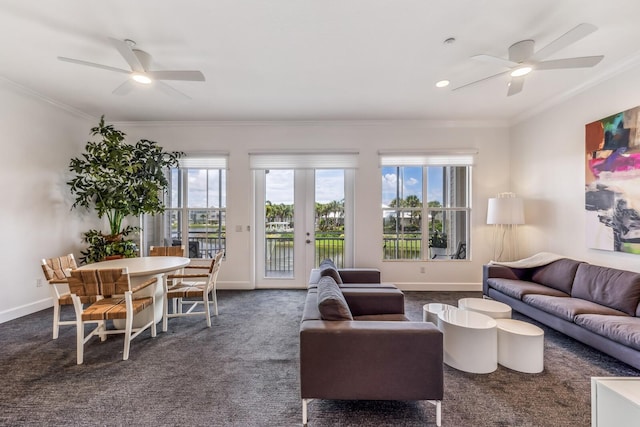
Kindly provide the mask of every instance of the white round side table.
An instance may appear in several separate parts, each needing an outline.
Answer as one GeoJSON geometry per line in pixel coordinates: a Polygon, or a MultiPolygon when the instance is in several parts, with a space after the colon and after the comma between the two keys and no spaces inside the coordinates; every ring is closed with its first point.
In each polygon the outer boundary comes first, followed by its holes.
{"type": "Polygon", "coordinates": [[[456,308],[456,307],[448,304],[440,303],[430,303],[423,305],[423,322],[430,322],[437,325],[438,321],[438,313],[442,311],[456,308]]]}
{"type": "Polygon", "coordinates": [[[495,319],[504,318],[511,318],[512,310],[510,306],[501,302],[488,299],[478,298],[463,298],[458,301],[458,308],[484,314],[495,319]]]}
{"type": "Polygon", "coordinates": [[[444,363],[459,370],[472,373],[489,373],[497,370],[497,325],[495,319],[479,313],[454,308],[449,310],[441,311],[438,315],[438,328],[443,332],[444,344],[444,363]]]}
{"type": "Polygon", "coordinates": [[[530,373],[538,373],[543,371],[544,365],[544,332],[541,328],[529,323],[512,319],[496,319],[498,334],[498,363],[503,366],[519,372],[530,373]]]}

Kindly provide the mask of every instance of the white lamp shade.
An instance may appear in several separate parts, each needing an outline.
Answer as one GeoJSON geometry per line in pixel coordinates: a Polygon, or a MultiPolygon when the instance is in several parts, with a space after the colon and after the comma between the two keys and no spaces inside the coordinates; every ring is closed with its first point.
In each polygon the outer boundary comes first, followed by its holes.
{"type": "Polygon", "coordinates": [[[515,225],[524,224],[524,215],[523,202],[521,198],[511,197],[500,197],[496,198],[490,198],[488,202],[487,220],[487,224],[492,225],[515,225]]]}

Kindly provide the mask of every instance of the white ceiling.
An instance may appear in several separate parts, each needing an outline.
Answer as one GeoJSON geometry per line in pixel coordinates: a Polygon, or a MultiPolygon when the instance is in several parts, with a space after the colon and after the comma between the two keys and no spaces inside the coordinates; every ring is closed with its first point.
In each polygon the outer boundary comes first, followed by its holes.
{"type": "Polygon", "coordinates": [[[638,62],[640,55],[640,1],[636,0],[153,0],[54,0],[0,0],[0,76],[53,100],[95,117],[105,114],[108,121],[327,120],[386,120],[405,119],[514,121],[638,62]],[[500,72],[504,69],[470,59],[475,54],[488,54],[506,58],[508,46],[522,39],[535,39],[537,50],[582,22],[592,23],[600,29],[557,53],[549,59],[605,54],[604,60],[592,69],[534,71],[527,79],[522,93],[507,98],[507,77],[498,78],[456,91],[434,88],[435,82],[447,77],[454,87],[500,72]],[[142,88],[122,97],[111,92],[127,78],[124,74],[58,61],[59,55],[127,69],[128,65],[109,42],[108,37],[136,40],[137,47],[153,55],[152,69],[202,70],[207,82],[168,82],[193,99],[179,101],[153,88],[142,88]],[[456,37],[453,44],[443,43],[448,37],[456,37]]]}

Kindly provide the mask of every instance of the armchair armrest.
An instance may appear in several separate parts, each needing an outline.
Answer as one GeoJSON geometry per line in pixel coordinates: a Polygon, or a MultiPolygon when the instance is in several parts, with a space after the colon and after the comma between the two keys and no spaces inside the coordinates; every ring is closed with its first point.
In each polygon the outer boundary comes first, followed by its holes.
{"type": "Polygon", "coordinates": [[[404,296],[403,292],[396,288],[341,288],[343,294],[351,312],[355,316],[383,314],[404,314],[404,296]]]}
{"type": "Polygon", "coordinates": [[[300,358],[301,398],[383,400],[441,400],[443,396],[443,334],[432,324],[425,322],[351,321],[328,321],[311,320],[302,322],[300,330],[300,358]]]}
{"type": "Polygon", "coordinates": [[[179,278],[207,278],[209,274],[203,273],[194,273],[192,274],[175,274],[169,275],[167,276],[168,280],[179,278]]]}
{"type": "Polygon", "coordinates": [[[522,274],[518,275],[517,272],[521,272],[523,270],[515,270],[509,267],[500,265],[485,264],[483,267],[483,294],[488,295],[489,287],[487,281],[492,278],[496,278],[511,279],[516,280],[521,279],[522,274]]]}
{"type": "Polygon", "coordinates": [[[381,274],[379,269],[373,268],[344,268],[342,269],[338,269],[338,272],[341,278],[343,283],[365,283],[370,284],[374,283],[377,284],[381,283],[381,274]]]}
{"type": "Polygon", "coordinates": [[[131,288],[131,293],[135,293],[150,286],[150,285],[157,284],[157,279],[158,278],[154,277],[150,279],[131,288]]]}

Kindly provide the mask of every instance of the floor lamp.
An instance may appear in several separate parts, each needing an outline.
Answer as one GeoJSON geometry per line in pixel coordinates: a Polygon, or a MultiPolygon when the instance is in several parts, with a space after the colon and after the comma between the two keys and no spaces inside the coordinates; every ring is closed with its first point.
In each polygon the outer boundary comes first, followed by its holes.
{"type": "Polygon", "coordinates": [[[493,260],[498,261],[510,261],[518,258],[517,242],[517,226],[524,223],[524,215],[523,202],[521,198],[517,198],[514,193],[507,192],[498,194],[498,197],[489,199],[488,203],[487,218],[487,224],[494,226],[494,234],[493,239],[494,255],[493,260]]]}

